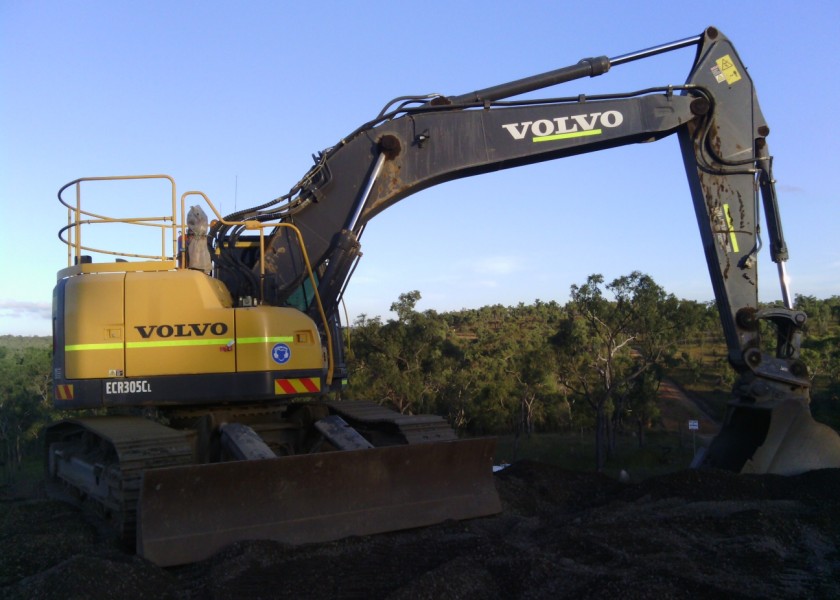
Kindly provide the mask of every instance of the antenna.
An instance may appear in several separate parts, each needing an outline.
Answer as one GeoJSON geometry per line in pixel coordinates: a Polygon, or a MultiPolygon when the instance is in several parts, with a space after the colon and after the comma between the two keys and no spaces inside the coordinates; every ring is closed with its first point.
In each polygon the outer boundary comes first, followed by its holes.
{"type": "Polygon", "coordinates": [[[235,177],[235,184],[234,205],[234,212],[238,211],[237,210],[238,189],[238,173],[235,177]]]}

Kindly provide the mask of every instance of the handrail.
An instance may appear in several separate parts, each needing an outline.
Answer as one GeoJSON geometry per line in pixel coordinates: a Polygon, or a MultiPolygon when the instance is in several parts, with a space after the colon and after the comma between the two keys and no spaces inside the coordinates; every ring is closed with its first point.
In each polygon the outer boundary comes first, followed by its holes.
{"type": "Polygon", "coordinates": [[[168,229],[171,233],[172,254],[173,260],[177,253],[176,186],[174,179],[167,175],[160,174],[156,175],[145,175],[90,177],[76,179],[64,185],[58,192],[58,201],[68,209],[68,224],[59,230],[58,238],[68,246],[68,266],[72,266],[74,255],[77,263],[81,260],[83,250],[96,253],[131,258],[140,258],[167,261],[166,246],[166,233],[168,229]],[[83,210],[81,206],[81,184],[85,182],[105,181],[147,180],[160,179],[169,181],[171,189],[171,214],[162,216],[114,218],[83,210]],[[81,226],[102,223],[116,223],[161,228],[161,253],[157,255],[138,254],[120,251],[101,249],[83,245],[81,239],[81,226]],[[68,203],[62,196],[65,190],[75,185],[75,204],[68,203]],[[82,220],[82,216],[90,218],[82,220]]]}
{"type": "Polygon", "coordinates": [[[261,284],[265,274],[264,249],[264,229],[269,228],[284,227],[290,229],[297,237],[302,253],[308,276],[313,287],[315,301],[323,324],[323,328],[326,339],[326,344],[328,359],[327,382],[331,382],[334,371],[334,357],[331,330],[317,287],[317,283],[311,265],[301,231],[294,224],[278,222],[240,221],[227,221],[220,213],[206,194],[200,191],[186,191],[181,196],[181,203],[180,212],[181,224],[186,223],[186,198],[190,196],[200,196],[211,210],[219,223],[228,226],[242,226],[250,230],[259,230],[260,243],[259,247],[260,275],[261,284]]]}

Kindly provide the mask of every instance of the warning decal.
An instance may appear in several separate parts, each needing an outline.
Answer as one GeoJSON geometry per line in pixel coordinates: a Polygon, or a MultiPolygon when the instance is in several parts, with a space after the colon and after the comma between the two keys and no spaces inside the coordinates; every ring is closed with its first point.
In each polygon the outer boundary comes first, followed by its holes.
{"type": "Polygon", "coordinates": [[[716,64],[712,69],[712,73],[718,83],[727,82],[725,83],[731,84],[735,83],[742,78],[738,68],[736,66],[730,55],[727,54],[721,58],[716,60],[716,64]]]}
{"type": "Polygon", "coordinates": [[[287,344],[283,343],[277,343],[272,349],[271,355],[274,361],[279,364],[284,364],[288,362],[291,357],[291,349],[287,344]]]}
{"type": "Polygon", "coordinates": [[[62,385],[55,385],[55,398],[58,400],[74,400],[74,388],[73,384],[64,384],[62,385]]]}
{"type": "Polygon", "coordinates": [[[296,378],[292,379],[275,379],[275,395],[288,395],[314,393],[320,392],[321,386],[320,378],[296,378]]]}

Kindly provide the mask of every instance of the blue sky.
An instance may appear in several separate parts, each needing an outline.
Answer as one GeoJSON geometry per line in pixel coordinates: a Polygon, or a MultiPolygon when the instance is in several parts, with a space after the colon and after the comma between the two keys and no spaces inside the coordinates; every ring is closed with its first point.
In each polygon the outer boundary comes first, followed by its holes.
{"type": "MultiPolygon", "coordinates": [[[[840,294],[840,200],[836,178],[837,111],[840,2],[592,2],[330,1],[316,3],[177,1],[121,2],[0,0],[0,206],[5,232],[0,238],[0,334],[49,334],[50,299],[56,271],[66,265],[66,250],[55,235],[67,217],[54,198],[60,185],[82,176],[166,173],[176,178],[179,192],[201,189],[226,212],[262,203],[287,191],[311,165],[311,154],[332,145],[399,95],[429,93],[458,94],[564,66],[593,55],[615,56],[694,35],[714,24],[734,42],[756,85],[770,135],[784,228],[791,254],[788,265],[793,292],[824,297],[840,294]]],[[[676,140],[656,142],[450,182],[410,197],[374,219],[365,231],[362,260],[345,296],[351,319],[360,313],[390,317],[389,306],[403,291],[421,290],[419,309],[450,310],[484,305],[568,299],[569,286],[601,272],[608,280],[638,269],[649,274],[669,292],[686,299],[713,299],[676,140]]],[[[619,67],[604,76],[547,90],[545,96],[616,92],[684,82],[693,57],[691,49],[619,67]]],[[[762,300],[780,298],[775,268],[765,253],[760,273],[762,300]]],[[[112,206],[136,214],[158,214],[160,206],[128,206],[129,198],[114,198],[112,206]]]]}

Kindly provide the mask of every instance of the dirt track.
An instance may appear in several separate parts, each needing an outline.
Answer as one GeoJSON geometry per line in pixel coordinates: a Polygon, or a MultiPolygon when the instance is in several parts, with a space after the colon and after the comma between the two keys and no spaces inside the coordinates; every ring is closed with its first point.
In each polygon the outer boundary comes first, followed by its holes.
{"type": "Polygon", "coordinates": [[[622,484],[604,476],[569,472],[545,465],[523,461],[496,476],[505,511],[498,516],[416,530],[295,548],[264,541],[237,544],[201,564],[164,570],[124,552],[92,523],[71,507],[45,500],[0,502],[0,598],[460,598],[601,598],[619,594],[625,598],[840,598],[840,470],[821,471],[790,478],[770,476],[736,476],[728,473],[685,471],[635,484],[622,484]]]}

